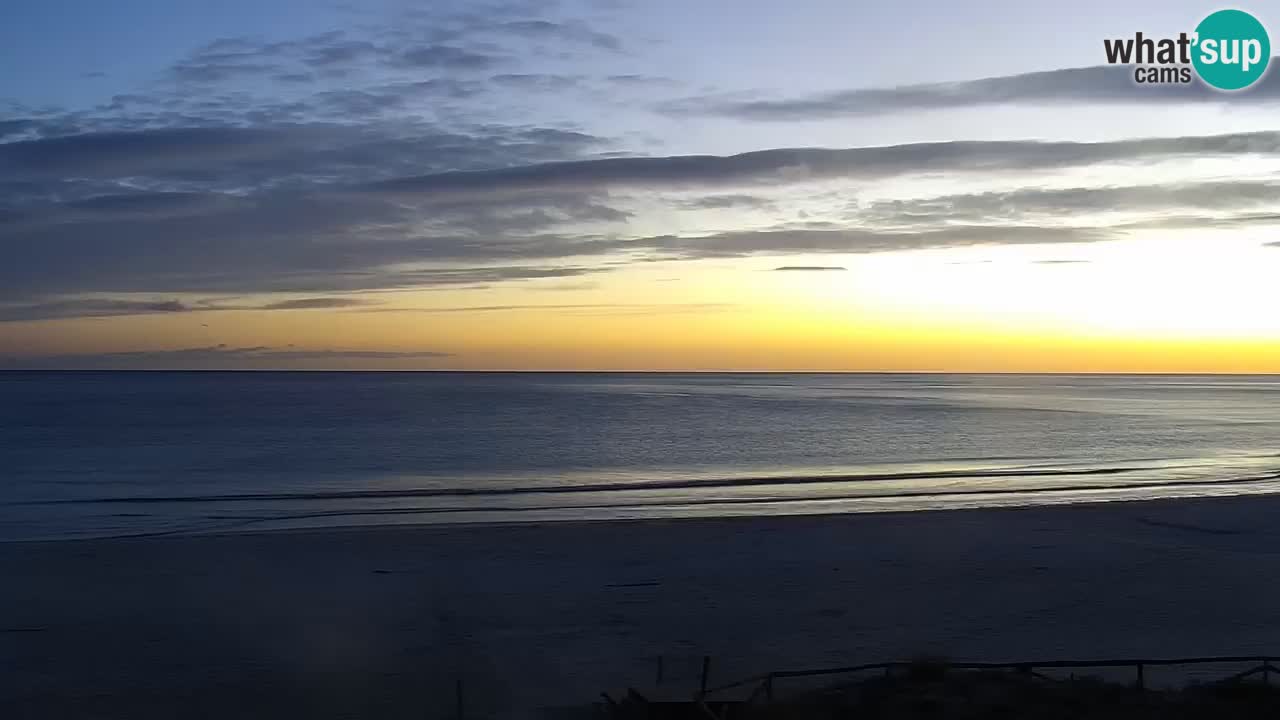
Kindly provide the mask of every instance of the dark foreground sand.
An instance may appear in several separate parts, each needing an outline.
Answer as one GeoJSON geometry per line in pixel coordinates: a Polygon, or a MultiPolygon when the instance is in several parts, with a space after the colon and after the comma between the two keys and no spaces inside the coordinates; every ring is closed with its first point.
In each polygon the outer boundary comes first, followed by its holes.
{"type": "Polygon", "coordinates": [[[924,653],[975,660],[1280,652],[1280,498],[1256,497],[1031,509],[531,526],[392,528],[127,540],[0,544],[0,715],[6,718],[452,717],[459,674],[469,717],[524,717],[539,707],[592,701],[601,690],[654,686],[657,655],[666,654],[667,690],[690,685],[701,653],[713,656],[713,683],[768,670],[906,658],[924,653]]]}

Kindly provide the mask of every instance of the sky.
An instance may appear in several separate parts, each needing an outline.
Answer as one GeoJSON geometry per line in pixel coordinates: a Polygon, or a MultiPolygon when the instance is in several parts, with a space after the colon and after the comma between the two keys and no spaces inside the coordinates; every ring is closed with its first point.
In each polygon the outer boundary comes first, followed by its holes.
{"type": "MultiPolygon", "coordinates": [[[[1104,65],[1103,39],[1187,32],[1218,6],[1180,0],[1144,3],[755,1],[507,2],[46,0],[7,8],[0,46],[0,368],[252,369],[741,370],[1025,372],[1280,372],[1280,317],[1274,289],[1280,261],[1280,75],[1273,70],[1245,92],[1222,93],[1202,85],[1138,86],[1127,68],[1104,65]]],[[[1267,6],[1241,6],[1275,29],[1267,6]]]]}

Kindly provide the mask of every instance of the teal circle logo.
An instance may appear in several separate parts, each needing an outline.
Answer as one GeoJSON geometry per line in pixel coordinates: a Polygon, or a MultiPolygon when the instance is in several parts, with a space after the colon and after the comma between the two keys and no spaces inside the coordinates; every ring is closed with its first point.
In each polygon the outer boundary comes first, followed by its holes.
{"type": "Polygon", "coordinates": [[[1203,19],[1196,28],[1197,37],[1192,59],[1196,71],[1205,83],[1220,90],[1232,91],[1246,88],[1260,79],[1266,70],[1271,54],[1268,34],[1262,24],[1253,15],[1240,10],[1228,9],[1214,12],[1203,19]]]}

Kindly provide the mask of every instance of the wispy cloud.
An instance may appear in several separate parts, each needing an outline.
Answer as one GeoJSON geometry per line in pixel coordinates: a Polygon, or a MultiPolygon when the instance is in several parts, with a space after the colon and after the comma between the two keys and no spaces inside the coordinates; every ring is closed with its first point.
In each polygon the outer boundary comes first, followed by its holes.
{"type": "Polygon", "coordinates": [[[297,298],[257,304],[207,301],[195,303],[174,299],[140,300],[136,299],[91,297],[87,298],[72,298],[31,303],[0,304],[0,322],[19,322],[39,320],[205,312],[237,310],[270,311],[349,308],[377,305],[377,301],[362,298],[330,297],[297,298]]]}
{"type": "Polygon", "coordinates": [[[1000,226],[951,226],[937,229],[914,231],[871,230],[854,228],[835,230],[767,230],[728,232],[711,235],[686,237],[666,236],[645,238],[637,241],[642,247],[674,257],[689,259],[746,257],[756,255],[781,255],[799,253],[838,253],[859,254],[920,249],[997,245],[1086,243],[1112,239],[1114,234],[1104,228],[1080,227],[1000,226]]]}
{"type": "Polygon", "coordinates": [[[1036,222],[1050,219],[1109,212],[1136,214],[1154,214],[1235,211],[1274,207],[1280,199],[1280,179],[1243,179],[1235,181],[1173,182],[1161,184],[1052,188],[1035,187],[967,194],[952,194],[906,200],[878,201],[860,209],[862,216],[884,222],[953,222],[982,223],[994,220],[1036,222]]]}
{"type": "Polygon", "coordinates": [[[674,115],[715,115],[753,121],[784,122],[888,114],[915,111],[933,111],[995,105],[1024,104],[1123,104],[1146,105],[1161,103],[1267,104],[1280,101],[1280,75],[1269,73],[1247,93],[1235,94],[1218,92],[1201,83],[1154,85],[1138,85],[1133,81],[1132,68],[1104,65],[1001,76],[961,82],[910,85],[886,88],[852,89],[791,98],[742,100],[730,97],[700,96],[665,102],[659,106],[660,111],[674,115]]]}
{"type": "Polygon", "coordinates": [[[502,58],[471,51],[448,45],[429,45],[403,49],[390,57],[389,61],[394,67],[420,69],[471,70],[486,70],[502,63],[502,58]]]}
{"type": "Polygon", "coordinates": [[[319,309],[348,308],[366,306],[374,303],[370,300],[358,298],[319,297],[315,298],[301,298],[274,302],[251,308],[266,310],[294,310],[319,309]]]}
{"type": "Polygon", "coordinates": [[[387,27],[359,27],[324,32],[293,40],[267,41],[251,37],[230,37],[214,40],[174,63],[169,72],[175,81],[205,87],[241,77],[299,75],[305,70],[345,79],[349,86],[356,77],[371,75],[377,69],[428,70],[454,73],[489,70],[552,44],[562,56],[575,50],[617,53],[623,49],[623,41],[615,35],[599,29],[580,19],[521,16],[519,6],[496,4],[459,13],[443,4],[439,6],[420,6],[397,17],[387,27]]]}
{"type": "Polygon", "coordinates": [[[609,314],[667,314],[693,312],[726,310],[737,306],[732,303],[600,303],[549,304],[536,303],[528,304],[486,305],[431,307],[398,307],[372,308],[358,311],[372,313],[411,313],[430,314],[567,311],[571,314],[588,314],[592,315],[609,314]]]}
{"type": "Polygon", "coordinates": [[[727,156],[684,156],[619,158],[552,163],[470,172],[453,172],[399,178],[366,185],[366,191],[397,194],[426,194],[563,189],[585,189],[602,186],[677,189],[687,187],[713,187],[755,182],[773,185],[836,178],[879,179],[923,172],[979,172],[1055,170],[1109,162],[1131,162],[1200,155],[1280,155],[1280,132],[1262,132],[1242,134],[1144,139],[1105,142],[959,141],[842,149],[808,148],[766,150],[727,156]]]}
{"type": "Polygon", "coordinates": [[[0,305],[0,322],[10,322],[79,317],[102,317],[144,314],[189,312],[193,308],[177,300],[157,300],[151,301],[141,300],[101,299],[87,298],[89,299],[70,299],[37,303],[0,305]]]}
{"type": "Polygon", "coordinates": [[[361,361],[432,361],[452,357],[450,353],[431,351],[382,351],[364,350],[280,348],[265,346],[238,347],[220,344],[209,346],[172,349],[78,354],[24,355],[0,355],[0,368],[11,369],[238,369],[265,369],[296,366],[300,361],[342,365],[361,361]]]}

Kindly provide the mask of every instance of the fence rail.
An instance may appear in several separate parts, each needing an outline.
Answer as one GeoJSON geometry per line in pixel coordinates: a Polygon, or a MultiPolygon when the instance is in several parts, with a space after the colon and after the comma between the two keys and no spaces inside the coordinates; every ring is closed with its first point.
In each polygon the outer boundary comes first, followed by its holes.
{"type": "MultiPolygon", "coordinates": [[[[957,662],[939,661],[938,665],[947,669],[964,670],[1009,670],[1034,673],[1039,670],[1091,668],[1132,668],[1136,671],[1135,686],[1145,690],[1145,669],[1151,667],[1186,666],[1220,664],[1249,664],[1253,667],[1222,679],[1229,682],[1260,674],[1267,682],[1271,673],[1280,673],[1280,669],[1275,663],[1277,656],[1263,655],[1215,656],[1175,658],[1144,658],[1028,661],[1018,662],[957,662]]],[[[775,671],[708,688],[704,686],[697,699],[702,700],[714,695],[741,688],[755,686],[749,699],[754,700],[762,694],[768,699],[772,699],[777,681],[786,679],[855,674],[877,671],[885,672],[920,667],[920,661],[892,661],[839,667],[775,671]]]]}

